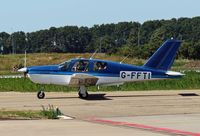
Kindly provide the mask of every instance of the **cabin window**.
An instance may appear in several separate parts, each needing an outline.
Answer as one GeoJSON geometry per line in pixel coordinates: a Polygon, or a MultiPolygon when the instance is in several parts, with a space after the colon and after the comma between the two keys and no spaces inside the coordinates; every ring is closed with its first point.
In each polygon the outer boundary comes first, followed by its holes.
{"type": "Polygon", "coordinates": [[[72,68],[72,71],[81,72],[87,72],[89,68],[89,61],[87,60],[79,60],[81,61],[77,61],[72,68]]]}
{"type": "Polygon", "coordinates": [[[107,63],[106,62],[102,62],[98,61],[94,63],[94,71],[102,71],[107,69],[107,63]]]}

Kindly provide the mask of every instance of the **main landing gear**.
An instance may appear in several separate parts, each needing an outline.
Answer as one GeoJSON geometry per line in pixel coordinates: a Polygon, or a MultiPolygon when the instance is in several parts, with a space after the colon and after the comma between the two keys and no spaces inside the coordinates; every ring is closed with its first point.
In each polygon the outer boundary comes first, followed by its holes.
{"type": "Polygon", "coordinates": [[[87,99],[89,95],[85,86],[80,86],[78,94],[79,96],[79,98],[83,99],[87,99]]]}

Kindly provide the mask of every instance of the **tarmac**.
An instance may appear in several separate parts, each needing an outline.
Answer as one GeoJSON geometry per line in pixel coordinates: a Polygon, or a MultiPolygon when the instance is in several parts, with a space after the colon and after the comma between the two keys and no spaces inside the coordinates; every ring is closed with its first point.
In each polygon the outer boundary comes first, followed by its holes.
{"type": "Polygon", "coordinates": [[[177,135],[200,136],[200,90],[190,90],[178,91],[172,90],[174,91],[132,91],[124,92],[120,91],[110,92],[96,92],[91,94],[88,100],[83,100],[78,98],[77,93],[46,93],[46,98],[42,100],[36,99],[36,93],[3,92],[0,93],[0,108],[8,110],[42,110],[42,106],[48,107],[49,104],[59,108],[63,114],[73,118],[69,120],[12,120],[0,121],[0,131],[2,136],[24,136],[22,135],[31,136],[64,136],[68,135],[73,136],[115,136],[133,135],[140,136],[152,136],[173,135],[177,135]]]}

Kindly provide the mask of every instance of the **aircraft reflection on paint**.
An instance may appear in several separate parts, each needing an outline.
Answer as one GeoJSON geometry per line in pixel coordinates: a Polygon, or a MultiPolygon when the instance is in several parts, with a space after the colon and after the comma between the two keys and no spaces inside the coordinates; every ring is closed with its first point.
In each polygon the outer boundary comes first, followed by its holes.
{"type": "MultiPolygon", "coordinates": [[[[78,87],[78,93],[80,98],[85,99],[88,97],[88,93],[86,87],[91,86],[105,86],[120,85],[126,82],[156,80],[172,78],[177,78],[183,76],[183,74],[178,72],[169,71],[173,63],[178,49],[181,44],[179,40],[170,39],[163,43],[163,44],[149,59],[143,66],[137,66],[126,64],[120,62],[116,62],[104,60],[92,59],[93,58],[87,59],[81,58],[73,59],[69,60],[58,65],[38,66],[26,67],[17,71],[26,73],[32,82],[40,84],[50,84],[70,86],[78,87]]],[[[39,90],[37,96],[39,99],[43,99],[45,96],[44,90],[39,90]]]]}

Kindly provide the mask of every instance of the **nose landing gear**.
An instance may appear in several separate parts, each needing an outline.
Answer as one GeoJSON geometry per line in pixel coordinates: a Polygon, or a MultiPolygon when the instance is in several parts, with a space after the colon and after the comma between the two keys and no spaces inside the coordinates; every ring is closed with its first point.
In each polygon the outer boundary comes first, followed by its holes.
{"type": "Polygon", "coordinates": [[[44,99],[45,98],[45,94],[44,91],[38,91],[37,95],[38,99],[44,99]]]}
{"type": "Polygon", "coordinates": [[[44,87],[41,87],[39,91],[37,93],[37,98],[40,99],[44,99],[45,97],[44,87]]]}

